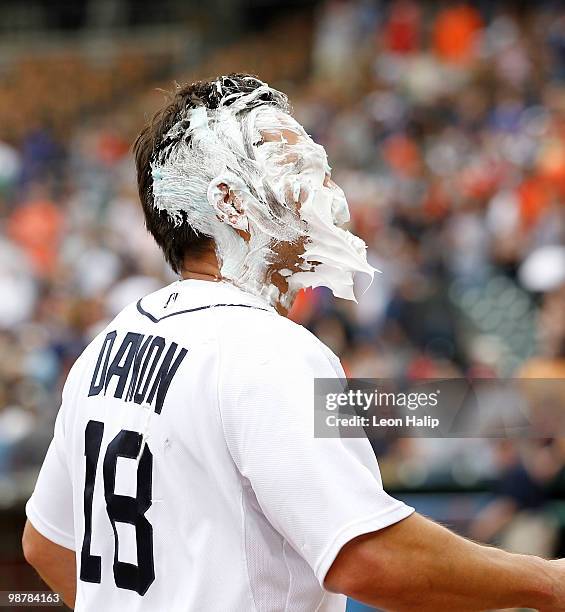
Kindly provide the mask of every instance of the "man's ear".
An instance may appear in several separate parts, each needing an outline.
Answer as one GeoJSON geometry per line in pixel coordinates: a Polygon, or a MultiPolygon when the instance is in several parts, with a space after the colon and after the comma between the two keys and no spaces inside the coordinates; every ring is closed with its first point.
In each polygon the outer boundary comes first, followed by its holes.
{"type": "Polygon", "coordinates": [[[249,232],[249,224],[246,212],[245,199],[245,184],[235,177],[218,177],[210,183],[207,192],[208,203],[214,208],[217,218],[237,230],[249,232]]]}

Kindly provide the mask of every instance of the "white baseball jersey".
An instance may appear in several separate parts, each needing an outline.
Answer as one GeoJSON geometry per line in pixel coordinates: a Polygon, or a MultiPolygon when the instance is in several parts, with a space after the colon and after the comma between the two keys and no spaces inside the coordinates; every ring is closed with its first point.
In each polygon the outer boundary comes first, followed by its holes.
{"type": "Polygon", "coordinates": [[[323,590],[324,577],[342,546],[354,537],[383,528],[408,516],[414,510],[384,493],[376,460],[367,439],[319,439],[314,437],[314,377],[344,377],[336,356],[304,328],[280,316],[264,301],[224,283],[188,280],[176,282],[125,308],[89,346],[73,366],[66,383],[52,441],[26,512],[30,521],[42,536],[77,553],[77,611],[295,612],[344,610],[346,598],[323,590]]]}

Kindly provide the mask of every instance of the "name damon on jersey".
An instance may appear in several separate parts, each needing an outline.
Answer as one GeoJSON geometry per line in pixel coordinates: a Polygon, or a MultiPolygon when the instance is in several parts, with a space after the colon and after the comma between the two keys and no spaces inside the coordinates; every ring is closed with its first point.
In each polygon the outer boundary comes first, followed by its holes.
{"type": "Polygon", "coordinates": [[[168,342],[161,336],[144,334],[135,332],[127,332],[119,344],[117,344],[118,334],[115,330],[106,335],[100,351],[92,377],[88,395],[95,396],[102,392],[105,396],[115,383],[113,397],[138,404],[149,404],[159,415],[171,383],[188,350],[180,346],[175,342],[168,342]]]}

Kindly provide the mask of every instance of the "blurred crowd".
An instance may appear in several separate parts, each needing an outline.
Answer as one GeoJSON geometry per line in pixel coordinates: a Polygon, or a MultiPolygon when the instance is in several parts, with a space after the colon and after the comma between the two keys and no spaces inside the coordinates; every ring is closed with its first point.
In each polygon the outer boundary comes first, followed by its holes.
{"type": "MultiPolygon", "coordinates": [[[[368,243],[370,261],[380,272],[356,305],[335,299],[323,288],[301,294],[291,314],[339,354],[349,376],[404,379],[515,376],[565,378],[565,10],[556,2],[417,2],[410,0],[329,0],[277,27],[219,50],[197,69],[176,75],[179,82],[229,71],[252,71],[289,93],[296,116],[315,139],[327,148],[334,180],[343,187],[351,207],[351,228],[368,243]]],[[[78,60],[62,65],[36,58],[27,62],[29,79],[16,70],[0,73],[0,212],[0,485],[21,466],[39,464],[49,439],[62,383],[71,364],[96,332],[126,304],[174,279],[143,227],[129,147],[146,114],[162,102],[154,87],[172,84],[155,81],[155,71],[131,60],[116,62],[109,77],[90,80],[78,60]],[[99,94],[109,110],[97,110],[99,94]]],[[[477,440],[404,440],[380,450],[383,472],[388,482],[416,487],[441,472],[464,487],[497,475],[498,499],[510,501],[503,507],[487,507],[474,528],[478,538],[492,539],[503,519],[521,510],[543,506],[549,484],[560,474],[563,453],[549,440],[529,448],[527,462],[513,445],[477,440]],[[536,469],[550,455],[552,469],[536,469]]]]}
{"type": "MultiPolygon", "coordinates": [[[[356,305],[331,300],[323,290],[303,297],[299,316],[340,355],[349,376],[406,379],[468,377],[565,378],[565,10],[558,3],[478,2],[422,3],[400,0],[381,5],[333,0],[319,12],[312,48],[312,79],[294,95],[296,113],[316,139],[325,144],[334,167],[333,178],[347,193],[355,229],[367,241],[373,265],[383,272],[356,305]]],[[[437,483],[474,487],[480,481],[491,483],[492,495],[472,509],[455,496],[444,500],[440,516],[451,522],[461,517],[462,528],[481,540],[498,541],[513,550],[551,555],[562,549],[562,517],[550,502],[560,482],[565,456],[562,445],[550,439],[523,443],[478,439],[411,439],[377,449],[385,481],[417,489],[437,483]]]]}

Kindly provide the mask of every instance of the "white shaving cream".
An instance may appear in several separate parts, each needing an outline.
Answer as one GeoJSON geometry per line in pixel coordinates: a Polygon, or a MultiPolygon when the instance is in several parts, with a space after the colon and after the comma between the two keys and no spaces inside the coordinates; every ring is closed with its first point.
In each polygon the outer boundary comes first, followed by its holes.
{"type": "MultiPolygon", "coordinates": [[[[284,104],[285,96],[263,84],[251,92],[225,95],[217,109],[191,108],[164,136],[175,143],[166,156],[159,156],[152,164],[154,206],[167,212],[176,224],[187,223],[198,232],[214,239],[222,277],[245,290],[288,308],[299,288],[326,286],[338,297],[354,299],[353,278],[356,273],[366,274],[371,282],[375,270],[367,263],[365,242],[351,233],[335,226],[350,220],[347,203],[342,190],[330,181],[326,153],[281,106],[260,101],[266,93],[274,94],[284,104]],[[276,243],[304,244],[299,262],[279,262],[273,248],[276,243]],[[288,281],[289,289],[283,296],[271,281],[271,273],[282,265],[286,268],[277,271],[288,281]]],[[[217,83],[218,92],[222,94],[221,78],[217,83]]]]}

